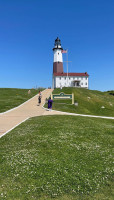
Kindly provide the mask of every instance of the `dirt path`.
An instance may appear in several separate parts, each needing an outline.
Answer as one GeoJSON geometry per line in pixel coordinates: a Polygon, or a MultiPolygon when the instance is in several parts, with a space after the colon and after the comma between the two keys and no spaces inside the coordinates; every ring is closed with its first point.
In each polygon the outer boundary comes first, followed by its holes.
{"type": "Polygon", "coordinates": [[[79,116],[88,117],[101,118],[110,119],[114,119],[114,117],[97,116],[91,115],[86,115],[80,114],[70,113],[58,111],[51,110],[53,111],[48,111],[42,107],[45,102],[45,99],[49,97],[53,90],[51,89],[47,89],[42,92],[42,101],[41,106],[38,106],[38,95],[35,96],[23,104],[15,108],[4,113],[0,113],[0,137],[1,137],[20,124],[28,119],[28,118],[37,116],[46,115],[68,115],[79,116]]]}

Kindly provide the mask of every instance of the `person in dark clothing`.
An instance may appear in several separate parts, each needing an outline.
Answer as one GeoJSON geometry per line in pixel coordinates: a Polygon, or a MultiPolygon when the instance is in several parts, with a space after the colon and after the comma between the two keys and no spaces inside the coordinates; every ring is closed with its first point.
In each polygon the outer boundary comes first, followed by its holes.
{"type": "Polygon", "coordinates": [[[40,106],[41,102],[42,95],[40,90],[38,96],[38,101],[39,104],[40,106]]]}
{"type": "Polygon", "coordinates": [[[51,100],[51,96],[48,101],[48,109],[52,109],[52,106],[53,100],[51,100]]]}

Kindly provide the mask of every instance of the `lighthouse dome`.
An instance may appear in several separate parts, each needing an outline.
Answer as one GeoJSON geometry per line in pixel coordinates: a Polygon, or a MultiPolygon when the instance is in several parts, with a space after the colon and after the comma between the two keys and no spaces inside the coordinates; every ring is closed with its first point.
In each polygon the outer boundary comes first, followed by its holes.
{"type": "Polygon", "coordinates": [[[61,47],[61,40],[57,37],[55,40],[55,42],[53,50],[58,49],[62,49],[60,50],[64,49],[61,47]]]}
{"type": "Polygon", "coordinates": [[[55,41],[55,46],[59,46],[60,45],[61,47],[61,42],[59,38],[57,36],[57,39],[55,41]]]}

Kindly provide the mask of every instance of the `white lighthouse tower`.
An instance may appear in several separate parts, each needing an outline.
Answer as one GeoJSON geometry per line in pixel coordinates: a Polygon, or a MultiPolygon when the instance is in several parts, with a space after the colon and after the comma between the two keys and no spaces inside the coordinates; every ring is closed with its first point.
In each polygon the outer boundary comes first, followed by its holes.
{"type": "Polygon", "coordinates": [[[53,69],[53,73],[63,73],[63,63],[62,52],[60,52],[64,49],[61,47],[61,42],[59,38],[57,36],[57,40],[56,38],[53,50],[54,54],[53,69]]]}

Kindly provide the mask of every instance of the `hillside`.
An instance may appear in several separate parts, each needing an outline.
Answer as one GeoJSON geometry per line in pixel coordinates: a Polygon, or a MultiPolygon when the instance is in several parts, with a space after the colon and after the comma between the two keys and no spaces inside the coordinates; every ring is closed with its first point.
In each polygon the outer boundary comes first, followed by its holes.
{"type": "Polygon", "coordinates": [[[109,94],[108,92],[103,92],[81,88],[63,88],[62,90],[60,89],[55,89],[53,92],[53,94],[58,94],[62,92],[67,93],[65,94],[70,94],[74,93],[74,96],[75,102],[78,102],[78,106],[73,105],[71,104],[71,100],[54,100],[53,105],[53,109],[67,112],[83,114],[95,115],[104,116],[113,116],[114,118],[114,96],[109,94]]]}
{"type": "Polygon", "coordinates": [[[31,88],[31,92],[29,95],[28,92],[29,89],[24,89],[8,88],[0,88],[0,113],[3,112],[4,112],[17,106],[21,104],[29,99],[38,93],[38,90],[32,89],[31,88]]]}

